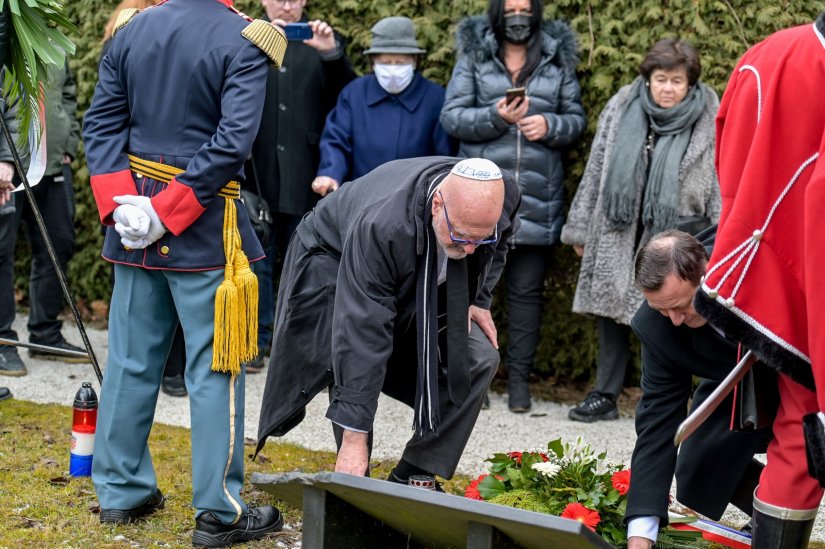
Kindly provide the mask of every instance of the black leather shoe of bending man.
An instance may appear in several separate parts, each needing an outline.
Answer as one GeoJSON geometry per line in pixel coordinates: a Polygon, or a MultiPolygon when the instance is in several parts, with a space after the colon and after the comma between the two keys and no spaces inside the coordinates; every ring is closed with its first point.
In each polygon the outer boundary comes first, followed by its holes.
{"type": "Polygon", "coordinates": [[[221,522],[211,513],[207,512],[200,515],[196,520],[196,527],[193,536],[193,547],[224,547],[234,544],[261,539],[269,533],[281,530],[283,523],[283,519],[277,508],[270,506],[250,508],[245,515],[235,524],[228,525],[221,522]]]}
{"type": "MultiPolygon", "coordinates": [[[[409,485],[409,478],[405,479],[401,477],[396,473],[394,468],[387,477],[387,481],[404,485],[409,485]]],[[[425,475],[432,477],[434,484],[433,489],[437,492],[444,492],[442,486],[442,482],[437,481],[433,475],[425,475]]]]}
{"type": "Polygon", "coordinates": [[[125,524],[132,523],[164,507],[164,503],[165,499],[160,490],[157,490],[155,494],[146,502],[141,506],[131,509],[124,510],[112,509],[101,509],[100,514],[100,523],[125,524]]]}

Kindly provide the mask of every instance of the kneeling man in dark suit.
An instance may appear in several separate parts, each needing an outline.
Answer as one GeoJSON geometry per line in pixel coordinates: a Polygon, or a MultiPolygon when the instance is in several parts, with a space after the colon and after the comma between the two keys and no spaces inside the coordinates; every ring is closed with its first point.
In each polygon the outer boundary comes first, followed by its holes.
{"type": "MultiPolygon", "coordinates": [[[[656,236],[640,250],[636,257],[635,282],[646,299],[630,323],[642,344],[642,395],[635,417],[637,439],[631,460],[632,476],[626,513],[628,527],[629,549],[652,547],[660,527],[667,524],[670,486],[675,472],[677,484],[677,500],[716,521],[730,502],[747,514],[752,515],[753,491],[757,485],[762,465],[753,459],[753,454],[763,451],[771,435],[769,428],[747,432],[730,430],[731,399],[719,406],[706,422],[682,445],[678,454],[673,442],[679,424],[686,418],[695,376],[703,379],[693,395],[693,408],[701,403],[737,363],[737,344],[727,339],[693,309],[693,298],[704,274],[709,252],[701,242],[689,234],[674,230],[668,230],[656,236]]],[[[704,243],[712,246],[715,227],[704,243]]]]}

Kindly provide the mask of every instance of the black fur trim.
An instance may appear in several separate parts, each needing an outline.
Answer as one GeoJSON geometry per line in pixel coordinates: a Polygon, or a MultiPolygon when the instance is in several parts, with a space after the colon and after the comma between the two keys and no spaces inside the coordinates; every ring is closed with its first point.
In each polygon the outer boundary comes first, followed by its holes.
{"type": "Polygon", "coordinates": [[[814,380],[810,363],[782,347],[737,316],[722,304],[712,299],[700,288],[697,292],[694,301],[694,306],[697,312],[715,326],[723,331],[727,337],[740,342],[757,356],[759,360],[779,372],[788,376],[793,380],[811,390],[816,391],[814,380]]]}
{"type": "Polygon", "coordinates": [[[825,12],[824,12],[818,16],[815,22],[816,27],[819,31],[821,33],[825,36],[825,12]]]}
{"type": "Polygon", "coordinates": [[[803,421],[803,426],[806,443],[806,451],[809,475],[819,482],[820,486],[825,487],[825,428],[818,417],[822,412],[805,415],[803,421]]]}
{"type": "MultiPolygon", "coordinates": [[[[482,63],[493,59],[496,55],[498,46],[493,35],[486,15],[478,15],[465,18],[460,21],[457,27],[455,39],[457,52],[470,58],[477,63],[482,63]]],[[[542,50],[544,54],[553,53],[553,63],[570,70],[575,70],[579,62],[578,43],[578,37],[566,22],[559,20],[544,20],[541,30],[543,39],[542,50]]]]}

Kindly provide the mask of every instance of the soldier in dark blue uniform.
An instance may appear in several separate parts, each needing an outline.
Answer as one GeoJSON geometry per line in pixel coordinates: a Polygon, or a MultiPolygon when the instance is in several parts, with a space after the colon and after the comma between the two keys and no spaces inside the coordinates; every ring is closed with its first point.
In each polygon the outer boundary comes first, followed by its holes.
{"type": "Polygon", "coordinates": [[[191,410],[193,505],[197,511],[193,544],[217,547],[261,537],[283,525],[278,510],[272,507],[247,508],[239,496],[243,481],[244,378],[241,363],[257,352],[257,285],[248,263],[264,256],[243,208],[236,206],[244,159],[248,156],[260,122],[269,60],[279,64],[287,43],[279,29],[263,21],[252,21],[233,9],[231,0],[168,0],[137,14],[135,10],[122,12],[112,44],[100,67],[100,80],[84,122],[84,138],[92,187],[102,222],[108,226],[102,257],[115,264],[115,284],[110,308],[109,355],[103,382],[92,474],[101,509],[101,522],[129,523],[164,506],[147,445],[164,364],[179,318],[185,335],[187,363],[185,375],[191,410]]]}

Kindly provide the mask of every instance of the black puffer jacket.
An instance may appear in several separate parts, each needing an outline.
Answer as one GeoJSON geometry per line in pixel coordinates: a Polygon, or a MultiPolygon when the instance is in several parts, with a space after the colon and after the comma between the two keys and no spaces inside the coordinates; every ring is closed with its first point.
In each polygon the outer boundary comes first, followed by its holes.
{"type": "Polygon", "coordinates": [[[585,127],[586,122],[575,70],[578,60],[576,36],[566,23],[553,20],[544,22],[542,28],[542,60],[526,84],[526,92],[531,101],[527,115],[541,114],[547,119],[548,133],[543,139],[531,142],[524,138],[516,125],[509,124],[498,115],[496,104],[514,84],[507,70],[496,54],[498,46],[485,16],[473,16],[460,21],[457,32],[456,45],[459,57],[448,86],[440,120],[446,131],[461,141],[459,155],[466,157],[482,157],[493,161],[501,168],[513,172],[522,192],[522,203],[518,214],[522,224],[510,242],[529,245],[551,245],[558,241],[563,222],[564,177],[560,148],[575,142],[585,127]]]}

